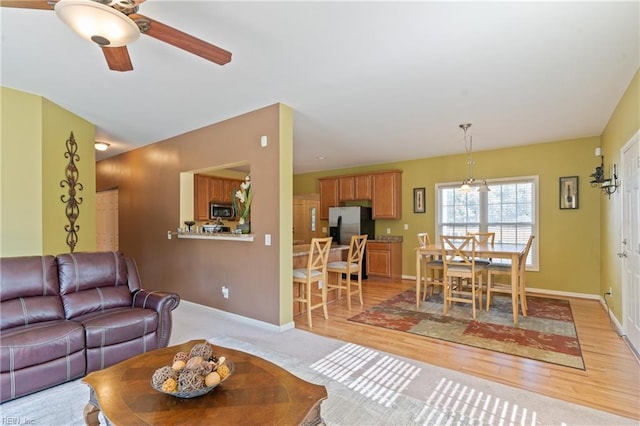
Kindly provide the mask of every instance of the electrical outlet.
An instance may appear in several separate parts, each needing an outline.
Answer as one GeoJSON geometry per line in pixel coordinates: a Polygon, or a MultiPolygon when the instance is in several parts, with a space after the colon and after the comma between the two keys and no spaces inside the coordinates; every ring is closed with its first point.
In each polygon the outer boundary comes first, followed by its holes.
{"type": "Polygon", "coordinates": [[[409,228],[409,224],[404,224],[404,230],[408,230],[409,228]]]}
{"type": "Polygon", "coordinates": [[[391,228],[386,228],[386,233],[389,234],[391,233],[391,228]]]}
{"type": "Polygon", "coordinates": [[[171,231],[168,231],[167,235],[167,239],[170,240],[172,239],[172,236],[171,231]]]}
{"type": "Polygon", "coordinates": [[[609,294],[612,298],[613,296],[613,294],[612,289],[613,288],[609,287],[609,294]]]}
{"type": "Polygon", "coordinates": [[[222,292],[223,298],[228,299],[229,297],[229,288],[225,286],[223,286],[221,290],[222,292]]]}

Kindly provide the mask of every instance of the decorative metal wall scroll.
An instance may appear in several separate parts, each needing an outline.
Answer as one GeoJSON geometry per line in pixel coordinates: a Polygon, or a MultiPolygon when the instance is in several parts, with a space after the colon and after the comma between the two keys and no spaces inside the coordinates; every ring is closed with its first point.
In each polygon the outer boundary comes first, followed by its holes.
{"type": "Polygon", "coordinates": [[[68,195],[61,195],[61,202],[66,203],[65,214],[70,223],[63,228],[67,231],[66,243],[70,248],[70,252],[73,252],[78,241],[78,237],[79,225],[75,224],[80,212],[79,207],[83,200],[83,197],[76,198],[77,192],[83,190],[83,185],[78,182],[79,174],[75,161],[80,161],[80,157],[77,153],[77,144],[72,131],[66,143],[67,150],[64,155],[69,161],[65,169],[66,179],[60,182],[61,188],[68,187],[68,195]]]}

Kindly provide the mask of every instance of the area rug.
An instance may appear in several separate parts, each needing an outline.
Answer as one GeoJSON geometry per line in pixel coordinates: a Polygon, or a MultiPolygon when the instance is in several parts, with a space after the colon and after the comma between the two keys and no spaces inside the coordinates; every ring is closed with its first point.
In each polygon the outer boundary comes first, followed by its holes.
{"type": "Polygon", "coordinates": [[[354,322],[395,330],[518,356],[584,370],[585,368],[569,301],[561,299],[527,296],[528,317],[520,316],[518,327],[513,324],[511,297],[493,296],[491,310],[478,309],[475,322],[472,318],[471,305],[455,303],[446,315],[443,315],[442,294],[436,294],[421,303],[420,309],[416,309],[416,298],[414,290],[407,290],[349,319],[354,322]]]}

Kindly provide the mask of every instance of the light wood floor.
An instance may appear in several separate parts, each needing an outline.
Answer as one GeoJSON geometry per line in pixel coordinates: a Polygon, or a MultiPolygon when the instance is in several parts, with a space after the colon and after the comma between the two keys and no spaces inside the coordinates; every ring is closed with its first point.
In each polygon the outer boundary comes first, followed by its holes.
{"type": "MultiPolygon", "coordinates": [[[[398,355],[469,374],[530,391],[635,419],[640,420],[640,365],[624,342],[610,326],[606,311],[598,300],[570,299],[586,371],[499,353],[401,332],[349,322],[348,318],[362,311],[358,300],[353,297],[351,313],[347,309],[346,300],[343,295],[342,300],[329,302],[329,320],[324,320],[321,309],[313,310],[313,327],[309,330],[306,314],[294,316],[296,327],[318,334],[364,345],[398,355]]],[[[363,283],[364,309],[381,302],[405,289],[415,288],[415,281],[395,281],[370,278],[363,283]]]]}

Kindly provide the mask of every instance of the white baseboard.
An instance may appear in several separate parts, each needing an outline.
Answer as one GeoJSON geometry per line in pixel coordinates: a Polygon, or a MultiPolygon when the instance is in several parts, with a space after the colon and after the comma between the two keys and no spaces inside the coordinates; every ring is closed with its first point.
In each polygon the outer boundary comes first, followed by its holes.
{"type": "Polygon", "coordinates": [[[204,305],[199,304],[185,300],[181,300],[177,309],[180,309],[180,306],[184,304],[187,309],[194,310],[200,310],[210,315],[214,315],[223,318],[240,322],[245,324],[272,331],[281,332],[295,328],[295,322],[290,322],[279,326],[273,324],[251,318],[228,312],[204,305]]]}
{"type": "Polygon", "coordinates": [[[554,290],[526,287],[526,291],[529,293],[543,294],[557,296],[558,296],[587,299],[596,300],[600,300],[601,298],[598,294],[578,293],[554,290]]]}
{"type": "Polygon", "coordinates": [[[599,300],[604,309],[608,311],[608,314],[615,328],[617,333],[621,336],[624,334],[622,325],[619,322],[615,315],[609,310],[607,305],[603,297],[599,297],[599,300]]]}

